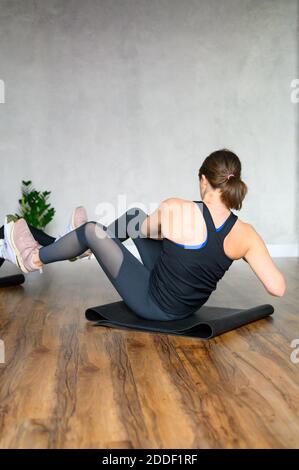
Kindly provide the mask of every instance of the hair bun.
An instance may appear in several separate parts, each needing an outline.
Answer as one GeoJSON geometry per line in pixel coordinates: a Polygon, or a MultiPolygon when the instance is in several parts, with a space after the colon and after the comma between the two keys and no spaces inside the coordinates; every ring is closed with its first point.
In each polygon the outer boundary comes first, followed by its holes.
{"type": "Polygon", "coordinates": [[[242,202],[247,192],[247,186],[241,179],[241,163],[239,157],[231,151],[227,149],[221,149],[210,154],[203,162],[199,170],[199,178],[204,174],[213,189],[217,188],[221,189],[221,201],[230,209],[240,210],[242,206],[242,202]],[[228,185],[228,181],[232,181],[234,182],[228,185]]]}

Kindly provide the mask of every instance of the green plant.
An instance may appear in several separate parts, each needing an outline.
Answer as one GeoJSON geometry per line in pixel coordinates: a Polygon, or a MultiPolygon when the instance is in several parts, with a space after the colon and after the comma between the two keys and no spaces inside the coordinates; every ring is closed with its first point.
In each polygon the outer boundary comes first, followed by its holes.
{"type": "Polygon", "coordinates": [[[51,193],[50,191],[43,191],[43,192],[35,190],[32,186],[32,181],[22,181],[22,196],[20,200],[19,198],[20,210],[19,208],[20,213],[15,215],[16,217],[25,219],[27,223],[35,227],[40,229],[44,229],[54,217],[55,210],[48,201],[51,193]]]}

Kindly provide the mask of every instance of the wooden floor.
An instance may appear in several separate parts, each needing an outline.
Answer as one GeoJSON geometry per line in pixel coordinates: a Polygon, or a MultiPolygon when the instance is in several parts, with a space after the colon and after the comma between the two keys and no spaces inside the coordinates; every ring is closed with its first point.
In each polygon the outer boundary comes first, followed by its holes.
{"type": "MultiPolygon", "coordinates": [[[[291,341],[299,336],[299,259],[281,260],[276,261],[288,278],[288,292],[283,299],[271,297],[265,292],[244,262],[235,263],[208,304],[236,307],[248,307],[264,303],[273,303],[276,309],[273,319],[266,319],[208,341],[155,334],[132,332],[106,328],[96,328],[86,322],[84,312],[87,307],[118,300],[118,296],[94,261],[68,262],[47,267],[44,274],[35,273],[27,277],[25,286],[0,290],[0,338],[5,341],[6,363],[0,366],[0,448],[274,448],[299,448],[299,365],[291,362],[291,341]]],[[[8,268],[2,267],[1,274],[8,268]]]]}

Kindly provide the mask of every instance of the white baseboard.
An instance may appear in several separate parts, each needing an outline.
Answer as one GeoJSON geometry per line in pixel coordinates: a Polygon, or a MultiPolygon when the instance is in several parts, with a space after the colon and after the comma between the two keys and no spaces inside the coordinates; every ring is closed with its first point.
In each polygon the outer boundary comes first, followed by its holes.
{"type": "MultiPolygon", "coordinates": [[[[279,257],[299,257],[299,252],[298,245],[296,244],[268,244],[267,247],[271,256],[274,258],[279,257]]],[[[138,251],[136,247],[133,243],[127,243],[126,245],[127,247],[132,253],[135,256],[140,259],[140,257],[138,251]]]]}

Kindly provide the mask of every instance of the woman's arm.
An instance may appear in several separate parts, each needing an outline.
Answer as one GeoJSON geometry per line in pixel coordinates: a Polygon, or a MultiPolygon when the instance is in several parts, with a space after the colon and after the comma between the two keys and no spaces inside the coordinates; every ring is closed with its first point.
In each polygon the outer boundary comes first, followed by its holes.
{"type": "Polygon", "coordinates": [[[141,227],[141,233],[145,236],[156,239],[161,239],[169,237],[169,234],[172,233],[179,221],[181,221],[182,207],[182,200],[178,198],[169,198],[164,200],[154,212],[149,216],[145,219],[141,227]]]}
{"type": "Polygon", "coordinates": [[[141,234],[149,238],[160,239],[164,238],[163,237],[161,231],[162,212],[163,208],[163,202],[158,208],[143,221],[141,228],[141,234]]]}
{"type": "Polygon", "coordinates": [[[259,279],[263,284],[267,291],[272,295],[280,297],[284,295],[286,288],[286,283],[283,275],[274,263],[264,242],[260,236],[251,225],[249,226],[248,235],[248,247],[244,257],[243,258],[250,266],[259,279]]]}

